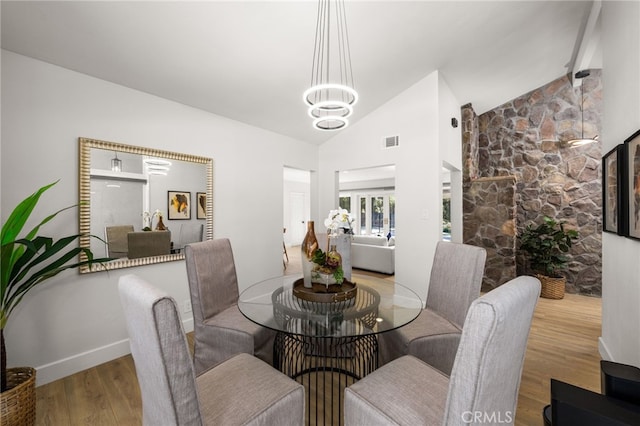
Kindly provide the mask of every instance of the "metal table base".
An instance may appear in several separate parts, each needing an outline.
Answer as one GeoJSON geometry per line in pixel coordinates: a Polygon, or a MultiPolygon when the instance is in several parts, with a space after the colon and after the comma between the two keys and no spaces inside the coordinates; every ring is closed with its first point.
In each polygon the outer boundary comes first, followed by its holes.
{"type": "Polygon", "coordinates": [[[344,389],[348,386],[375,370],[378,365],[378,343],[375,334],[345,337],[308,337],[280,332],[276,336],[274,346],[274,366],[303,385],[307,396],[306,408],[308,425],[342,425],[344,414],[344,389]]]}

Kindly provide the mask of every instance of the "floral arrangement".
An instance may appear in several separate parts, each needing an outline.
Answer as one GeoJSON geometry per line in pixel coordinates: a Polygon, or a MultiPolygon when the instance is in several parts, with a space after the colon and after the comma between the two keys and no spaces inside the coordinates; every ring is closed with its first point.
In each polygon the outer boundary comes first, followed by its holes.
{"type": "Polygon", "coordinates": [[[353,230],[352,225],[355,219],[351,217],[350,213],[345,209],[336,209],[330,211],[328,217],[325,219],[324,224],[328,231],[328,235],[335,235],[338,233],[339,229],[343,229],[345,234],[353,234],[353,230]]]}
{"type": "Polygon", "coordinates": [[[316,264],[316,265],[312,271],[312,279],[318,280],[322,278],[321,274],[332,276],[336,283],[337,284],[342,284],[344,280],[344,272],[341,263],[341,258],[339,254],[340,253],[329,251],[325,253],[319,248],[315,250],[311,261],[316,264]]]}
{"type": "MultiPolygon", "coordinates": [[[[312,272],[312,279],[317,280],[322,280],[324,276],[331,276],[336,284],[342,284],[344,280],[344,272],[342,266],[342,260],[340,254],[336,251],[330,250],[328,246],[326,252],[319,248],[314,251],[311,261],[316,264],[312,272]]],[[[348,211],[344,209],[335,209],[330,211],[327,218],[325,219],[324,224],[327,229],[328,238],[338,235],[340,228],[347,234],[353,234],[352,224],[354,220],[350,215],[348,211]]]]}
{"type": "Polygon", "coordinates": [[[142,230],[145,231],[152,231],[152,223],[154,218],[157,217],[160,219],[163,217],[162,213],[160,209],[156,209],[151,215],[151,213],[147,211],[143,212],[142,217],[143,215],[143,222],[144,226],[142,230]]]}

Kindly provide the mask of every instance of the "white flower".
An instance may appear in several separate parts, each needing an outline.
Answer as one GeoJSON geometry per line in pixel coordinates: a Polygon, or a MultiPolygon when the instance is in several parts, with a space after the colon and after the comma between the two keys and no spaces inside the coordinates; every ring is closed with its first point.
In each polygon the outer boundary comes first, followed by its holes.
{"type": "Polygon", "coordinates": [[[153,219],[156,217],[161,218],[163,217],[162,213],[160,209],[156,209],[152,215],[149,211],[145,211],[142,213],[143,221],[143,228],[151,228],[153,219]]]}
{"type": "Polygon", "coordinates": [[[345,209],[336,209],[330,211],[328,217],[325,219],[324,224],[327,229],[329,234],[336,234],[341,228],[346,230],[345,233],[351,230],[354,219],[351,217],[349,212],[345,209]]]}

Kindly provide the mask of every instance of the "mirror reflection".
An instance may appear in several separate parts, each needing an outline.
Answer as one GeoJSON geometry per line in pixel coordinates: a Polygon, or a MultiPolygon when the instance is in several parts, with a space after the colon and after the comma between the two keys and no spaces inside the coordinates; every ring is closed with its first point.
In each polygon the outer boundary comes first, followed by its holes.
{"type": "MultiPolygon", "coordinates": [[[[112,269],[184,259],[183,249],[186,244],[212,238],[212,159],[90,139],[80,138],[80,179],[81,187],[80,202],[80,230],[82,234],[90,234],[102,238],[104,242],[86,235],[81,240],[81,246],[90,247],[95,257],[110,257],[115,259],[105,264],[107,269],[112,269]]],[[[85,268],[80,272],[89,272],[104,269],[95,265],[92,270],[85,268]]]]}

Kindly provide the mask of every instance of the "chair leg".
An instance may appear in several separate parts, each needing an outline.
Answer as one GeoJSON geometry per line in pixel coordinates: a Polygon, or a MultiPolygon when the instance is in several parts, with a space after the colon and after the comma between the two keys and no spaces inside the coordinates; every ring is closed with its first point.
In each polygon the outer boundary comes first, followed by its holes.
{"type": "Polygon", "coordinates": [[[286,247],[284,241],[283,244],[283,255],[284,253],[283,262],[283,268],[286,269],[288,261],[289,261],[287,252],[286,247]],[[286,260],[285,262],[285,258],[286,256],[286,260]]]}

